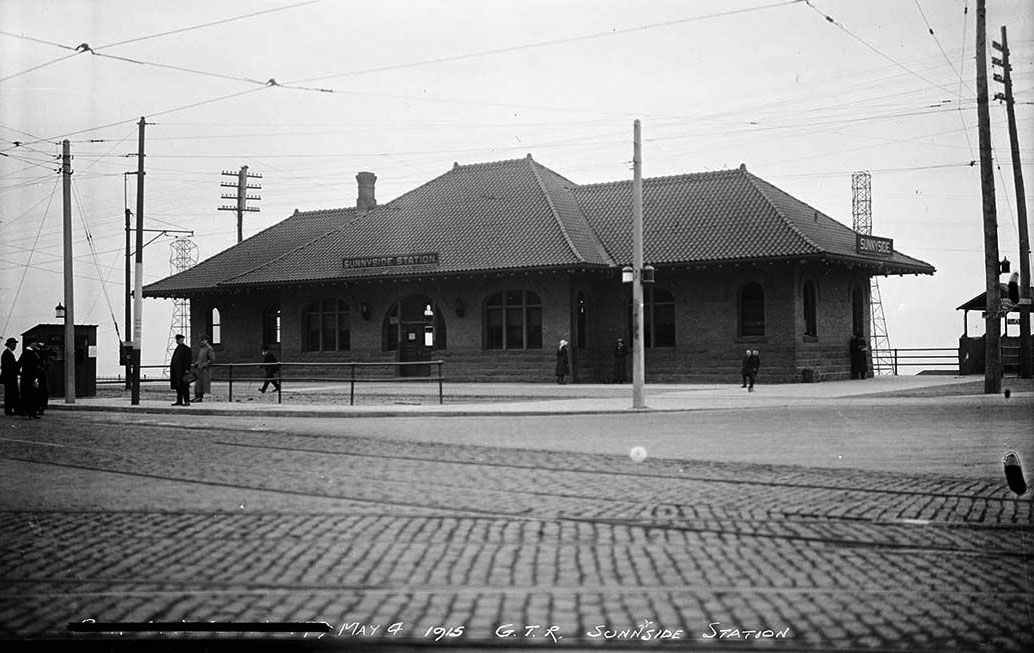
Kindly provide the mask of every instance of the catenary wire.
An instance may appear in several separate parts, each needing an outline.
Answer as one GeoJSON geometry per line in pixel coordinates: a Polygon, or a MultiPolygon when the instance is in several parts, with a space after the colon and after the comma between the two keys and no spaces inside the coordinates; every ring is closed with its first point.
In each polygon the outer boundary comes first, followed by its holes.
{"type": "Polygon", "coordinates": [[[305,1],[258,11],[192,26],[144,36],[128,39],[99,46],[97,49],[105,49],[123,45],[187,32],[246,19],[314,4],[325,2],[327,0],[305,0],[305,1]]]}
{"type": "MultiPolygon", "coordinates": [[[[31,252],[26,266],[23,270],[19,282],[11,299],[10,308],[6,317],[3,328],[0,333],[6,333],[12,316],[23,286],[28,270],[28,263],[31,263],[32,256],[35,252],[35,244],[31,252]]],[[[61,180],[57,179],[51,194],[36,234],[37,241],[43,231],[53,198],[56,193],[61,180]]]]}

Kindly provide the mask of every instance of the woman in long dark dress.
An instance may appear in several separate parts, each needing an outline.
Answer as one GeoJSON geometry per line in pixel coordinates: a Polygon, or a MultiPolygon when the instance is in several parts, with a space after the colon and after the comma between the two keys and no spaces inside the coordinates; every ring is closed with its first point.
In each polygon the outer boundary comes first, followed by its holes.
{"type": "Polygon", "coordinates": [[[568,341],[561,339],[557,351],[555,372],[558,384],[565,384],[565,378],[570,372],[570,367],[568,341]]]}

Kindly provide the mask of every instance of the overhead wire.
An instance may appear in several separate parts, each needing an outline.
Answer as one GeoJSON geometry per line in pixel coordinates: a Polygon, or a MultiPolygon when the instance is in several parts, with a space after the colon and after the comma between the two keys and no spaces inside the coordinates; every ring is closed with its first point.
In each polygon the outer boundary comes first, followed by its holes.
{"type": "Polygon", "coordinates": [[[738,15],[798,4],[809,0],[785,0],[764,5],[720,12],[707,15],[688,17],[633,27],[542,41],[519,45],[435,58],[376,67],[334,74],[295,80],[279,85],[289,88],[300,88],[304,90],[321,91],[325,90],[313,87],[301,87],[296,85],[338,78],[452,62],[488,56],[603,38],[634,33],[717,18],[738,15]]]}
{"type": "Polygon", "coordinates": [[[148,66],[220,79],[243,82],[255,85],[266,86],[268,82],[242,77],[238,77],[172,65],[143,60],[97,52],[91,53],[99,57],[130,63],[143,66],[148,66]]]}
{"type": "MultiPolygon", "coordinates": [[[[30,253],[26,266],[23,270],[19,282],[11,299],[10,308],[6,317],[3,328],[0,333],[7,333],[8,327],[23,286],[28,270],[28,266],[31,262],[33,254],[35,253],[36,247],[35,242],[33,248],[30,253]]],[[[47,219],[53,198],[57,191],[60,179],[57,179],[49,199],[45,210],[36,233],[36,239],[37,243],[47,219]]]]}
{"type": "Polygon", "coordinates": [[[73,196],[76,200],[79,210],[80,219],[98,276],[103,294],[107,304],[111,318],[115,326],[116,333],[119,333],[119,326],[114,314],[114,311],[107,287],[107,278],[101,273],[99,259],[94,245],[94,241],[80,194],[79,195],[77,184],[71,183],[73,196]]]}
{"type": "MultiPolygon", "coordinates": [[[[971,157],[976,158],[976,154],[974,150],[965,116],[962,111],[961,103],[962,91],[964,80],[963,76],[959,73],[959,83],[957,96],[960,100],[958,111],[959,118],[965,128],[964,133],[970,152],[971,157]]],[[[966,0],[964,7],[963,15],[962,38],[960,39],[962,43],[962,51],[960,65],[962,69],[964,65],[967,39],[966,38],[968,19],[968,0],[966,0]]]]}
{"type": "Polygon", "coordinates": [[[98,46],[98,49],[110,48],[128,44],[187,32],[255,17],[292,9],[308,5],[321,3],[327,0],[306,0],[295,4],[281,6],[223,19],[192,26],[124,40],[98,46]]]}
{"type": "MultiPolygon", "coordinates": [[[[959,80],[960,84],[959,98],[961,101],[961,86],[965,85],[965,81],[962,75],[949,58],[923,10],[919,0],[914,0],[915,5],[919,12],[928,30],[929,35],[933,38],[942,56],[959,80]]],[[[966,85],[966,89],[973,95],[975,95],[974,91],[966,85]]],[[[968,9],[964,12],[968,17],[968,9]]],[[[965,29],[965,19],[963,24],[965,29]]]]}
{"type": "Polygon", "coordinates": [[[0,78],[0,82],[5,82],[41,69],[66,60],[81,54],[81,52],[74,52],[74,53],[60,57],[44,63],[37,65],[25,70],[0,78]]]}
{"type": "Polygon", "coordinates": [[[804,0],[806,5],[825,19],[828,23],[833,25],[854,39],[879,56],[889,61],[911,75],[920,79],[930,85],[941,90],[948,91],[947,88],[930,80],[926,77],[916,72],[880,50],[856,34],[851,31],[844,25],[829,15],[824,13],[812,4],[812,0],[804,0]]]}

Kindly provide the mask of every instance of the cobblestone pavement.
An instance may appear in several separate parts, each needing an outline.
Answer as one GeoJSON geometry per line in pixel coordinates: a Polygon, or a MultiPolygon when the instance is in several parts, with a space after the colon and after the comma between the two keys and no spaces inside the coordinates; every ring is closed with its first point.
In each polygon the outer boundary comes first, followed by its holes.
{"type": "Polygon", "coordinates": [[[233,428],[200,431],[162,424],[85,423],[71,414],[48,415],[43,422],[5,421],[0,449],[5,469],[31,470],[40,495],[73,477],[84,500],[73,508],[37,509],[0,502],[0,636],[8,638],[68,638],[70,622],[326,622],[331,628],[321,643],[433,643],[595,648],[601,650],[669,644],[694,649],[1030,650],[1034,646],[1032,501],[1012,496],[1001,481],[885,472],[647,458],[425,442],[404,442],[350,435],[249,432],[233,428]],[[182,510],[141,510],[146,498],[117,505],[91,505],[92,485],[116,477],[132,482],[142,496],[159,483],[182,510]],[[197,510],[191,497],[244,490],[284,497],[286,503],[236,511],[197,510]],[[334,510],[298,510],[301,505],[333,499],[334,510]]]}

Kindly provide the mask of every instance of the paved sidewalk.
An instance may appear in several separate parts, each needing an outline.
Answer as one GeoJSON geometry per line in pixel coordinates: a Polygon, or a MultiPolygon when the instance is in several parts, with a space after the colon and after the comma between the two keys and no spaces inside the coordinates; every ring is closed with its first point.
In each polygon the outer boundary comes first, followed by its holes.
{"type": "MultiPolygon", "coordinates": [[[[139,405],[132,405],[128,395],[79,398],[74,405],[52,400],[52,409],[180,414],[187,412],[208,415],[242,415],[335,417],[547,415],[623,413],[632,412],[632,385],[567,384],[447,383],[444,388],[444,403],[439,404],[437,384],[367,383],[357,385],[354,405],[349,405],[350,389],[348,383],[300,384],[284,390],[280,404],[274,392],[259,394],[251,383],[234,384],[232,401],[227,383],[214,383],[214,393],[201,404],[195,403],[188,408],[171,406],[172,393],[163,387],[142,387],[139,405]]],[[[973,384],[977,377],[928,375],[877,377],[863,381],[846,381],[809,384],[758,385],[752,394],[734,384],[658,384],[645,386],[646,411],[687,411],[707,409],[819,404],[837,400],[870,401],[881,403],[937,400],[981,404],[1001,402],[1006,396],[948,392],[930,397],[915,394],[934,389],[973,384]]],[[[1010,392],[1010,399],[1021,401],[1034,399],[1034,391],[1010,392]]],[[[1006,379],[1003,390],[1014,380],[1019,387],[1027,388],[1031,382],[1006,379]]]]}

